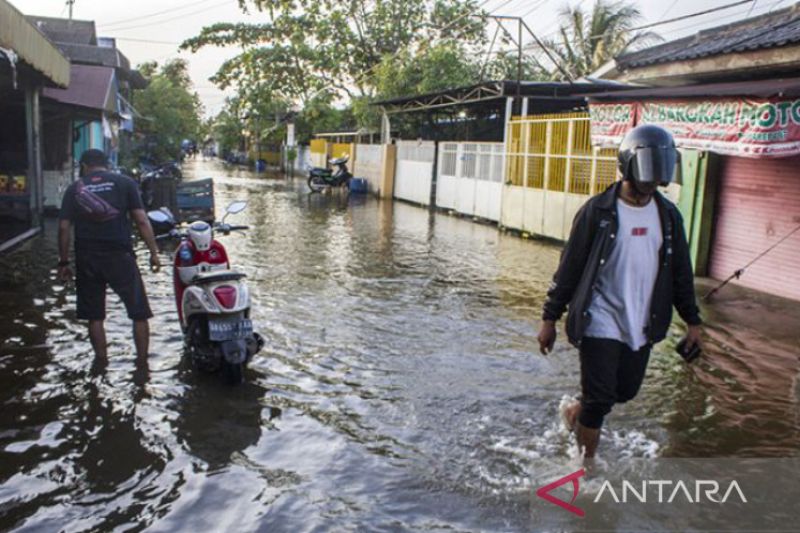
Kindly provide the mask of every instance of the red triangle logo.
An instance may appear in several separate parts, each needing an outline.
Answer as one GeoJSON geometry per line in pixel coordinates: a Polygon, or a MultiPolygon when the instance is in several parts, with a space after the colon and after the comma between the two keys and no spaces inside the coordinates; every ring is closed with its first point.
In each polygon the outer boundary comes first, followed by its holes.
{"type": "Polygon", "coordinates": [[[585,515],[584,510],[574,505],[573,504],[579,493],[579,479],[586,474],[583,468],[540,488],[536,492],[537,496],[549,502],[559,506],[568,511],[581,517],[585,515]],[[573,491],[573,496],[571,500],[567,502],[550,494],[552,490],[565,484],[572,481],[573,491]]]}

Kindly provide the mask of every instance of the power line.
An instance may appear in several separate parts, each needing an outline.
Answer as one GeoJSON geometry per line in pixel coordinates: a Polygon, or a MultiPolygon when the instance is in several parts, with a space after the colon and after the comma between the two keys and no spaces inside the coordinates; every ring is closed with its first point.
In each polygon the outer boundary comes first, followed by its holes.
{"type": "Polygon", "coordinates": [[[130,26],[113,28],[112,31],[118,32],[119,31],[126,31],[146,27],[151,27],[161,25],[170,22],[188,17],[206,13],[209,11],[223,7],[229,6],[232,0],[226,0],[223,2],[193,13],[180,15],[170,18],[154,22],[141,24],[130,26]]]}
{"type": "MultiPolygon", "coordinates": [[[[733,18],[738,19],[734,23],[745,19],[748,12],[744,10],[725,15],[723,15],[716,18],[712,21],[718,26],[720,21],[726,21],[733,18]]],[[[670,34],[673,35],[678,32],[689,30],[700,27],[708,27],[710,21],[705,21],[680,27],[670,32],[670,34]]],[[[676,39],[668,39],[672,41],[676,39]]]]}
{"type": "Polygon", "coordinates": [[[106,35],[106,37],[114,38],[114,39],[122,41],[136,42],[145,43],[157,44],[172,45],[176,45],[176,46],[181,44],[181,42],[174,41],[164,41],[156,40],[142,39],[122,37],[110,36],[106,35]]]}
{"type": "Polygon", "coordinates": [[[772,12],[777,6],[785,1],[786,0],[776,0],[773,4],[772,3],[768,12],[772,12]]]}
{"type": "MultiPolygon", "coordinates": [[[[633,32],[654,27],[692,18],[732,8],[741,5],[753,2],[755,0],[740,0],[740,1],[697,12],[684,15],[670,19],[647,24],[635,27],[629,28],[627,32],[633,32]]],[[[598,35],[590,36],[587,40],[599,40],[607,37],[604,35],[598,35]]],[[[546,39],[558,34],[560,30],[556,30],[543,38],[546,39]]],[[[678,29],[686,29],[692,27],[691,26],[678,29]]]]}
{"type": "MultiPolygon", "coordinates": [[[[541,0],[537,3],[535,3],[533,7],[519,17],[524,18],[528,16],[545,4],[547,0],[541,0]]],[[[580,3],[582,4],[586,0],[582,0],[580,3]]]]}
{"type": "Polygon", "coordinates": [[[659,21],[663,20],[664,18],[674,7],[677,4],[678,0],[673,0],[673,1],[669,6],[662,14],[659,18],[659,21]]]}
{"type": "Polygon", "coordinates": [[[198,0],[200,1],[186,3],[175,7],[139,16],[127,18],[105,23],[101,21],[99,24],[105,27],[119,25],[126,25],[136,21],[151,18],[156,16],[189,8],[195,8],[200,5],[214,0],[198,0]]]}
{"type": "Polygon", "coordinates": [[[655,22],[637,27],[631,28],[627,31],[637,31],[653,27],[687,19],[724,10],[741,5],[753,2],[756,0],[740,0],[740,1],[693,13],[685,15],[662,21],[655,22]]]}

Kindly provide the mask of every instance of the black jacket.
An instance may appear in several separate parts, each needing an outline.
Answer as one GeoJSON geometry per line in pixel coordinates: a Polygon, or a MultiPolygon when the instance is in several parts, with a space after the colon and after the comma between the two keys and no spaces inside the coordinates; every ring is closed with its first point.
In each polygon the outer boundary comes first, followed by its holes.
{"type": "MultiPolygon", "coordinates": [[[[575,217],[569,239],[564,248],[544,305],[543,319],[557,321],[568,306],[569,310],[566,323],[568,341],[578,347],[591,318],[588,311],[592,298],[592,293],[599,270],[607,261],[615,241],[618,225],[616,202],[622,182],[616,182],[600,194],[589,199],[579,211],[575,217]]],[[[649,342],[654,344],[664,339],[672,318],[673,304],[682,318],[688,325],[699,325],[701,321],[695,300],[694,281],[689,249],[680,212],[675,205],[657,191],[653,197],[657,203],[663,234],[663,242],[660,252],[659,270],[655,282],[646,334],[649,342]]]]}

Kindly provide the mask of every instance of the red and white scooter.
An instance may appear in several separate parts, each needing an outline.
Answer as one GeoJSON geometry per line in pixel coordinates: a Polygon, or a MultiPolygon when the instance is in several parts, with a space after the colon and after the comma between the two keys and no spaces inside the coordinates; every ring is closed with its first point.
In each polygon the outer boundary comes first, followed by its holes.
{"type": "Polygon", "coordinates": [[[240,212],[246,208],[246,202],[239,201],[230,203],[222,220],[211,225],[203,221],[191,222],[186,229],[178,229],[176,221],[167,208],[147,213],[155,229],[168,232],[158,235],[157,239],[176,238],[182,239],[175,252],[173,264],[173,278],[176,306],[184,337],[184,347],[194,366],[203,371],[214,372],[221,370],[229,382],[238,383],[243,380],[243,371],[249,361],[264,345],[263,337],[254,332],[250,312],[249,289],[243,281],[245,274],[231,270],[225,247],[214,238],[214,233],[228,235],[233,231],[245,231],[249,226],[225,224],[226,216],[240,212]]]}

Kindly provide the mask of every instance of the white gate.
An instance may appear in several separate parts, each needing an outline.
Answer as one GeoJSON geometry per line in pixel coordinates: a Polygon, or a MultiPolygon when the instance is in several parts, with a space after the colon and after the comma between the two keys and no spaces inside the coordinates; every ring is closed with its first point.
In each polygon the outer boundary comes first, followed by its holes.
{"type": "Polygon", "coordinates": [[[435,141],[397,141],[397,156],[394,189],[394,197],[400,199],[423,205],[429,205],[431,193],[433,166],[435,154],[435,141]]]}
{"type": "Polygon", "coordinates": [[[501,212],[502,182],[504,163],[504,143],[447,143],[440,143],[437,183],[436,206],[448,209],[464,214],[479,217],[494,221],[499,221],[501,212]]]}

